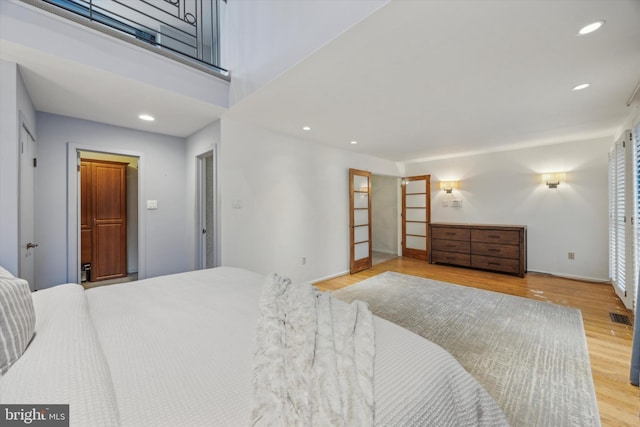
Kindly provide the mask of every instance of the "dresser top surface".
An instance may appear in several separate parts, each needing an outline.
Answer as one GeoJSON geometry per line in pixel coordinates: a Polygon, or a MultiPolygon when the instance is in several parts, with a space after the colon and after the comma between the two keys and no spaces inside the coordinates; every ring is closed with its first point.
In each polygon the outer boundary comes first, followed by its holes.
{"type": "Polygon", "coordinates": [[[522,225],[500,224],[486,224],[464,223],[429,223],[430,226],[450,227],[463,228],[488,229],[515,229],[519,230],[524,229],[526,230],[526,226],[522,225]]]}

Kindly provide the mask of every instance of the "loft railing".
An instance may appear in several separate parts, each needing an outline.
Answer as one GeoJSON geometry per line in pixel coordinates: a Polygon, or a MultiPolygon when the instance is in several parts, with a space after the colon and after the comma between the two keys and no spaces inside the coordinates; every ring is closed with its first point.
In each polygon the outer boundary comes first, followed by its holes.
{"type": "Polygon", "coordinates": [[[218,13],[218,0],[42,0],[38,2],[50,4],[125,35],[143,43],[160,49],[163,53],[169,53],[193,63],[203,65],[224,77],[228,77],[229,72],[220,66],[220,59],[218,13]]]}

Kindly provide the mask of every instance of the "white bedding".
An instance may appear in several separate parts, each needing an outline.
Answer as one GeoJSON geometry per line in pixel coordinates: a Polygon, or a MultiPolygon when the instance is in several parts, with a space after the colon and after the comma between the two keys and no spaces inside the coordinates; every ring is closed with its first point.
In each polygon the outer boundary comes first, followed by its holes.
{"type": "MultiPolygon", "coordinates": [[[[71,403],[71,425],[110,425],[119,422],[125,426],[249,426],[251,406],[251,371],[260,292],[264,276],[235,268],[217,268],[154,278],[130,283],[96,288],[84,291],[91,319],[81,307],[73,320],[51,322],[41,311],[50,312],[67,296],[56,296],[53,305],[45,307],[37,303],[37,336],[23,356],[2,378],[0,386],[0,403],[31,403],[44,400],[48,403],[71,403]],[[70,361],[74,366],[62,372],[77,371],[69,379],[62,373],[49,382],[48,374],[70,361]],[[78,344],[60,335],[74,332],[89,344],[78,344]],[[49,346],[69,360],[56,365],[49,346]],[[90,365],[84,368],[86,352],[90,353],[90,365]],[[47,393],[39,386],[42,379],[47,382],[47,393]],[[99,342],[95,340],[92,322],[99,342]],[[96,418],[84,421],[94,414],[96,418]]],[[[485,391],[449,354],[436,345],[400,327],[374,317],[376,347],[374,384],[376,425],[386,426],[403,425],[466,426],[507,425],[504,415],[485,391]]],[[[65,287],[51,288],[52,295],[65,287]]]]}
{"type": "Polygon", "coordinates": [[[88,310],[87,302],[82,286],[75,284],[67,284],[34,293],[33,298],[36,315],[35,336],[20,359],[0,378],[0,404],[69,404],[71,425],[82,426],[111,426],[118,425],[119,421],[115,395],[107,363],[96,335],[88,310]]]}
{"type": "Polygon", "coordinates": [[[289,279],[273,273],[264,282],[260,303],[253,373],[253,403],[251,419],[251,426],[291,425],[344,427],[359,426],[372,426],[374,422],[374,393],[373,389],[375,346],[375,332],[372,313],[364,302],[356,301],[348,304],[331,297],[329,293],[319,291],[309,283],[295,284],[289,279]]]}

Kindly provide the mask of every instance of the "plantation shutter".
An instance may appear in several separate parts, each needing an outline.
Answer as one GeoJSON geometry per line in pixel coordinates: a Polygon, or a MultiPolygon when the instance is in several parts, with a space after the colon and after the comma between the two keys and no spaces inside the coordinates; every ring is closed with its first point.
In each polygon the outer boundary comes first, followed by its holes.
{"type": "Polygon", "coordinates": [[[631,285],[632,307],[635,313],[638,288],[638,283],[640,279],[640,193],[640,122],[635,127],[630,138],[633,142],[634,162],[634,186],[633,190],[634,218],[634,235],[635,239],[634,252],[634,279],[631,285]]]}
{"type": "Polygon", "coordinates": [[[640,253],[636,237],[639,233],[634,223],[637,216],[638,192],[637,188],[639,180],[637,158],[639,148],[631,141],[631,133],[628,129],[610,151],[609,164],[609,273],[615,291],[627,308],[632,309],[634,305],[637,274],[635,270],[639,264],[635,259],[640,253]]]}
{"type": "Polygon", "coordinates": [[[626,295],[625,276],[626,275],[625,242],[626,235],[625,230],[626,221],[625,212],[625,141],[616,143],[616,166],[615,189],[615,199],[616,245],[615,266],[616,270],[614,284],[618,288],[620,292],[626,295]]]}
{"type": "MultiPolygon", "coordinates": [[[[634,215],[635,219],[635,255],[634,259],[635,261],[633,291],[632,305],[635,313],[636,308],[638,285],[638,279],[640,264],[640,169],[640,123],[638,123],[633,130],[633,142],[635,165],[634,170],[635,174],[634,183],[635,181],[634,193],[634,204],[635,210],[634,215]]],[[[630,366],[630,382],[637,387],[640,383],[640,320],[636,311],[633,329],[632,354],[630,366]]]]}
{"type": "Polygon", "coordinates": [[[617,265],[615,261],[617,257],[616,252],[616,198],[617,194],[616,189],[616,151],[615,146],[609,151],[608,167],[609,187],[608,195],[609,209],[609,276],[613,284],[616,280],[617,265]]]}

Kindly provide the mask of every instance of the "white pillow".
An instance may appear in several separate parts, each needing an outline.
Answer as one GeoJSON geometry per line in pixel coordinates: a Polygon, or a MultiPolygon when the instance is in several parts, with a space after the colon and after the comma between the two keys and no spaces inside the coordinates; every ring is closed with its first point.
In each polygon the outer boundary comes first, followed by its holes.
{"type": "Polygon", "coordinates": [[[16,277],[14,275],[4,268],[5,267],[0,266],[0,278],[7,278],[12,279],[16,277]]]}
{"type": "Polygon", "coordinates": [[[9,368],[23,353],[34,335],[35,323],[35,312],[32,297],[28,283],[23,279],[0,276],[0,374],[4,374],[9,368]]]}

